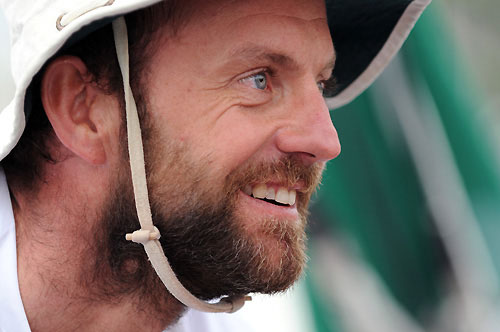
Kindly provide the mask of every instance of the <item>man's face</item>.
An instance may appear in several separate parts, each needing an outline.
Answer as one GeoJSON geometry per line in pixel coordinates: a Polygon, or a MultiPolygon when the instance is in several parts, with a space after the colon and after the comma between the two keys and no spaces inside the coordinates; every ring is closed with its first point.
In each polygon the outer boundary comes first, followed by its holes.
{"type": "Polygon", "coordinates": [[[259,0],[255,1],[200,1],[196,3],[197,10],[175,36],[162,40],[148,67],[142,104],[147,113],[145,146],[150,194],[154,221],[162,233],[162,244],[174,269],[188,289],[203,298],[257,291],[270,293],[285,289],[297,279],[305,263],[304,244],[305,215],[310,196],[319,181],[324,162],[337,156],[340,151],[340,145],[319,86],[330,77],[334,60],[334,53],[322,0],[259,0]]]}

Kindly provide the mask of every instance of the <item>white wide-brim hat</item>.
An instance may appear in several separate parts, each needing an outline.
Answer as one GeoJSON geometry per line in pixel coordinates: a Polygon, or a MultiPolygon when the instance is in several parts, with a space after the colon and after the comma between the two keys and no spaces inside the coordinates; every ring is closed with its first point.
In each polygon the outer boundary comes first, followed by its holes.
{"type": "MultiPolygon", "coordinates": [[[[24,130],[29,107],[25,102],[27,91],[33,79],[47,61],[61,49],[70,39],[81,38],[102,24],[103,20],[117,17],[154,4],[162,0],[82,0],[78,1],[58,0],[0,0],[10,28],[12,73],[16,87],[14,98],[7,107],[0,111],[0,161],[4,158],[16,145],[24,130]]],[[[338,88],[335,95],[326,98],[328,106],[332,109],[347,104],[364,91],[380,74],[401,47],[419,17],[431,0],[327,0],[327,15],[337,57],[334,75],[337,80],[338,88]]]]}
{"type": "MultiPolygon", "coordinates": [[[[133,187],[138,219],[141,227],[138,231],[126,235],[126,239],[143,245],[151,264],[166,287],[177,299],[189,307],[208,312],[233,312],[242,307],[248,296],[226,297],[215,303],[201,301],[194,296],[180,283],[171,267],[159,241],[160,233],[153,223],[148,196],[141,132],[135,103],[129,82],[129,74],[127,28],[123,15],[151,5],[162,0],[80,0],[77,5],[67,0],[0,0],[10,27],[12,50],[12,72],[16,86],[15,96],[9,105],[0,112],[0,161],[9,154],[21,137],[30,109],[28,94],[32,80],[48,60],[69,43],[73,43],[102,26],[112,22],[118,61],[123,79],[129,153],[133,187]]],[[[334,73],[339,87],[334,95],[326,98],[329,108],[336,108],[348,103],[365,90],[383,70],[399,49],[430,0],[326,0],[328,22],[337,56],[334,73]]]]}

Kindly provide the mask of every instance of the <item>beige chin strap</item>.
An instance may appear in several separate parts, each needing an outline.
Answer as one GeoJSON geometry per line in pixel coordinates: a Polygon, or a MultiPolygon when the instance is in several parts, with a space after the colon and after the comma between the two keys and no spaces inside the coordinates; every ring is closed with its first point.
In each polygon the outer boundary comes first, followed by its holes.
{"type": "Polygon", "coordinates": [[[141,229],[126,235],[126,239],[143,245],[148,257],[158,276],[172,295],[185,305],[200,311],[209,312],[235,312],[241,308],[247,300],[251,300],[250,296],[232,297],[225,297],[216,303],[208,303],[197,298],[188,291],[180,282],[170,266],[159,241],[160,232],[153,224],[149,202],[145,170],[143,147],[139,120],[135,101],[131,89],[129,79],[129,58],[127,28],[124,18],[120,17],[113,22],[114,37],[118,60],[123,78],[126,110],[128,144],[131,172],[137,213],[141,229]]]}

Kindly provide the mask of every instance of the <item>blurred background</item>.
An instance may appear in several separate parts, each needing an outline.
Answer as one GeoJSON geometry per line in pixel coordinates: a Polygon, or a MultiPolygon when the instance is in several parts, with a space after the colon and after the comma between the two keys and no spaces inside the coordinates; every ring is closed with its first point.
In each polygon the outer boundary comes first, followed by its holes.
{"type": "MultiPolygon", "coordinates": [[[[258,296],[237,315],[259,331],[316,332],[341,332],[500,331],[500,152],[500,2],[493,0],[434,0],[417,25],[400,54],[370,89],[348,106],[332,111],[331,115],[342,142],[342,155],[328,165],[322,186],[312,205],[310,233],[309,270],[299,284],[284,295],[272,297],[258,296]]],[[[8,37],[4,17],[0,15],[0,109],[10,102],[14,89],[9,67],[8,37]]]]}
{"type": "Polygon", "coordinates": [[[383,75],[369,90],[348,106],[332,111],[332,118],[341,138],[342,150],[340,157],[330,163],[315,205],[310,232],[310,270],[305,280],[313,315],[314,328],[309,331],[397,332],[403,331],[500,331],[499,273],[500,269],[500,81],[498,77],[500,70],[500,2],[491,0],[470,1],[462,0],[440,0],[433,3],[424,14],[399,55],[383,75]]]}

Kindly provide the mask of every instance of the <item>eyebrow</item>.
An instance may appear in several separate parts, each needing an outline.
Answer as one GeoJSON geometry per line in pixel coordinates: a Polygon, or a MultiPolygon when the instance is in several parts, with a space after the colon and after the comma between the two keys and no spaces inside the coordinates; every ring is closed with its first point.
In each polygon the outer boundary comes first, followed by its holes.
{"type": "Polygon", "coordinates": [[[231,52],[229,56],[233,59],[236,58],[246,60],[244,59],[255,60],[265,60],[272,63],[285,67],[289,67],[291,69],[295,69],[300,68],[298,64],[294,59],[287,55],[273,51],[264,47],[258,47],[254,46],[252,47],[248,47],[237,49],[231,52]]]}
{"type": "MultiPolygon", "coordinates": [[[[285,54],[276,52],[270,49],[264,47],[258,46],[260,47],[255,46],[251,47],[247,47],[235,50],[230,53],[230,56],[232,59],[237,58],[242,59],[261,60],[265,60],[269,62],[273,63],[282,67],[286,67],[290,69],[296,70],[300,67],[297,61],[291,57],[285,54]]],[[[335,64],[336,56],[335,52],[332,58],[324,67],[321,71],[322,72],[329,69],[333,70],[335,64]]]]}
{"type": "Polygon", "coordinates": [[[333,71],[334,67],[335,69],[336,58],[336,54],[334,50],[334,54],[333,56],[329,61],[324,67],[322,71],[329,70],[333,71]]]}

